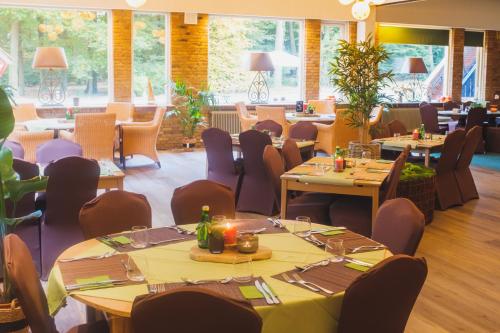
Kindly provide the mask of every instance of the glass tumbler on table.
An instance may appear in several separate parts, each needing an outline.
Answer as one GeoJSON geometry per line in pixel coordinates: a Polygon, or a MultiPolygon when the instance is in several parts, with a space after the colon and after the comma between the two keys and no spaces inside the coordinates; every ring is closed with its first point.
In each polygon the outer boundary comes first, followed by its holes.
{"type": "Polygon", "coordinates": [[[145,226],[133,226],[131,230],[131,246],[138,249],[147,247],[149,241],[148,228],[145,226]]]}
{"type": "Polygon", "coordinates": [[[333,239],[328,239],[326,242],[325,251],[332,254],[333,256],[331,260],[333,262],[338,262],[342,261],[345,254],[345,249],[343,245],[343,240],[339,239],[333,239]]]}
{"type": "Polygon", "coordinates": [[[307,237],[311,235],[311,221],[310,217],[306,216],[297,216],[295,220],[293,233],[296,234],[300,234],[300,236],[307,237]]]}
{"type": "Polygon", "coordinates": [[[253,277],[252,258],[250,255],[236,255],[233,259],[233,277],[232,275],[233,280],[239,283],[246,283],[252,281],[253,277]]]}

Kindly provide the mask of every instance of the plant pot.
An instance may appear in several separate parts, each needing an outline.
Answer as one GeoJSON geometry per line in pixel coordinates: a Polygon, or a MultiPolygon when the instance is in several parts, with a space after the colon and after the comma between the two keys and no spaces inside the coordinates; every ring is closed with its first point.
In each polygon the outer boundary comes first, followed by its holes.
{"type": "Polygon", "coordinates": [[[425,223],[428,224],[432,223],[435,204],[435,176],[430,176],[432,177],[419,178],[404,180],[400,180],[397,190],[397,197],[402,197],[410,200],[418,207],[425,217],[425,223]]]}
{"type": "Polygon", "coordinates": [[[194,138],[183,138],[182,145],[185,151],[192,151],[195,146],[197,142],[198,141],[194,138]]]}
{"type": "Polygon", "coordinates": [[[23,311],[20,306],[16,298],[10,303],[0,303],[0,331],[19,333],[23,332],[29,332],[23,311]]]}

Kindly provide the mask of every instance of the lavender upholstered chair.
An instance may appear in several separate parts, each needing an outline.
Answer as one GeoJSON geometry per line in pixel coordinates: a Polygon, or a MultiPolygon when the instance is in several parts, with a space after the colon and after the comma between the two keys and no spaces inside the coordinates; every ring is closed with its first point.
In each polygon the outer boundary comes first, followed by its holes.
{"type": "Polygon", "coordinates": [[[20,143],[13,141],[6,140],[3,146],[9,148],[12,152],[14,158],[23,159],[25,154],[24,149],[20,143]]]}
{"type": "Polygon", "coordinates": [[[271,138],[265,134],[255,130],[250,130],[239,134],[241,150],[243,154],[244,172],[242,183],[237,205],[237,210],[257,213],[268,216],[272,215],[277,209],[271,183],[269,182],[262,156],[266,145],[272,145],[271,138]]]}
{"type": "Polygon", "coordinates": [[[460,104],[456,102],[452,101],[447,101],[443,103],[443,109],[447,111],[455,109],[460,108],[460,104]]]}
{"type": "Polygon", "coordinates": [[[397,255],[386,259],[358,277],[345,291],[337,331],[341,333],[378,332],[391,333],[403,333],[410,314],[427,276],[427,265],[424,258],[415,258],[404,255],[397,255]]]}
{"type": "Polygon", "coordinates": [[[430,104],[426,101],[423,101],[419,103],[419,107],[421,107],[430,104]]]}
{"type": "MultiPolygon", "coordinates": [[[[298,216],[306,216],[310,217],[313,223],[329,224],[328,211],[330,205],[334,198],[333,196],[327,194],[306,192],[295,198],[287,197],[287,210],[286,217],[281,218],[294,219],[298,216]]],[[[274,198],[277,206],[280,207],[281,199],[281,181],[280,177],[285,171],[282,158],[278,150],[271,145],[266,146],[263,154],[263,158],[269,180],[273,187],[274,198]]]]}
{"type": "Polygon", "coordinates": [[[420,112],[422,123],[424,124],[426,132],[431,133],[439,134],[443,134],[447,129],[440,128],[438,120],[438,111],[436,107],[430,104],[425,104],[427,105],[420,106],[420,112]]]}
{"type": "MultiPolygon", "coordinates": [[[[363,235],[370,237],[372,233],[372,200],[368,197],[338,195],[330,207],[330,220],[333,226],[346,226],[348,229],[363,235]]],[[[380,191],[380,204],[387,200],[396,198],[397,188],[402,169],[409,153],[408,147],[399,156],[394,163],[392,168],[388,176],[382,184],[380,191]]]]}
{"type": "Polygon", "coordinates": [[[266,120],[260,121],[256,123],[255,128],[256,130],[261,131],[267,130],[268,131],[273,134],[273,136],[277,137],[281,137],[283,131],[283,127],[279,124],[273,120],[268,119],[266,120]]]}
{"type": "Polygon", "coordinates": [[[473,127],[477,126],[481,126],[481,133],[480,140],[476,147],[475,153],[485,153],[485,135],[484,131],[485,125],[488,121],[487,112],[486,108],[474,108],[469,111],[466,121],[465,130],[468,133],[473,127]]]}
{"type": "Polygon", "coordinates": [[[82,150],[81,146],[77,143],[68,140],[62,139],[55,139],[46,142],[38,146],[36,150],[36,162],[45,165],[52,162],[68,156],[83,156],[82,150]]]}
{"type": "Polygon", "coordinates": [[[482,139],[483,129],[479,126],[475,126],[467,132],[464,145],[460,154],[454,173],[460,192],[462,200],[464,203],[473,199],[478,199],[479,195],[470,169],[470,165],[475,151],[482,139]]]}
{"type": "Polygon", "coordinates": [[[443,210],[456,205],[462,205],[463,203],[457,181],[454,173],[456,169],[458,160],[465,141],[465,131],[461,129],[458,129],[447,136],[444,143],[441,156],[436,167],[436,193],[439,205],[439,207],[443,210]]]}
{"type": "Polygon", "coordinates": [[[46,193],[46,208],[42,225],[42,279],[46,277],[52,267],[55,260],[61,253],[65,249],[85,239],[78,222],[79,214],[80,210],[85,203],[92,200],[96,197],[97,187],[100,174],[100,169],[97,161],[74,156],[60,159],[50,164],[46,167],[44,172],[49,178],[46,193]]]}
{"type": "Polygon", "coordinates": [[[289,133],[289,138],[293,139],[302,140],[316,140],[318,132],[318,130],[316,126],[311,122],[306,122],[302,121],[294,124],[290,126],[289,133]]]}
{"type": "Polygon", "coordinates": [[[209,216],[219,215],[223,215],[230,219],[235,218],[235,199],[234,194],[230,188],[224,185],[208,180],[199,180],[175,189],[173,195],[171,202],[171,208],[174,220],[177,225],[198,223],[201,215],[202,206],[207,205],[210,207],[209,216]]]}
{"type": "Polygon", "coordinates": [[[134,226],[145,226],[151,229],[152,223],[152,215],[151,208],[145,196],[141,194],[118,190],[107,192],[84,204],[79,213],[79,223],[85,239],[90,239],[102,236],[129,230],[134,226]]]}
{"type": "Polygon", "coordinates": [[[207,179],[213,181],[223,184],[231,188],[236,198],[238,197],[242,175],[242,166],[241,161],[234,161],[233,157],[232,142],[231,136],[228,132],[215,128],[210,128],[203,131],[202,136],[207,155],[207,179]]]}
{"type": "Polygon", "coordinates": [[[288,171],[299,165],[303,164],[303,160],[299,149],[294,139],[288,139],[286,140],[285,140],[282,147],[282,151],[283,157],[285,161],[285,170],[288,171]]]}
{"type": "Polygon", "coordinates": [[[415,254],[423,234],[425,225],[425,218],[421,211],[417,208],[413,202],[405,198],[395,198],[397,199],[387,200],[379,207],[373,228],[372,239],[387,246],[393,254],[404,254],[412,256],[415,254]]]}

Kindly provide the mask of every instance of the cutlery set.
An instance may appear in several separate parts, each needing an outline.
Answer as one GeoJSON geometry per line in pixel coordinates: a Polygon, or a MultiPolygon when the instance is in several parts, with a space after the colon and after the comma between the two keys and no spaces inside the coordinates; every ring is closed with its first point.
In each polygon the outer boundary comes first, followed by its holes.
{"type": "Polygon", "coordinates": [[[329,295],[334,294],[334,292],[326,288],[322,287],[315,283],[308,281],[306,281],[302,278],[296,273],[293,273],[291,279],[286,273],[282,273],[281,275],[283,279],[289,283],[294,284],[299,284],[313,291],[317,292],[321,291],[329,295]]]}
{"type": "Polygon", "coordinates": [[[175,225],[173,226],[167,226],[166,228],[175,230],[176,231],[180,234],[193,235],[197,234],[196,233],[195,231],[190,231],[186,229],[179,227],[175,225]]]}
{"type": "Polygon", "coordinates": [[[129,280],[108,279],[110,280],[106,280],[94,282],[84,283],[78,284],[66,285],[65,287],[67,291],[76,291],[74,290],[97,288],[108,285],[112,286],[116,286],[124,284],[128,282],[129,280]]]}
{"type": "Polygon", "coordinates": [[[283,223],[277,218],[275,218],[271,217],[266,220],[270,221],[273,225],[273,226],[279,228],[284,229],[285,227],[283,223]]]}
{"type": "Polygon", "coordinates": [[[266,301],[266,303],[270,305],[275,304],[280,304],[279,300],[274,294],[265,282],[261,282],[258,280],[255,281],[255,286],[264,297],[266,301]]]}
{"type": "Polygon", "coordinates": [[[60,259],[57,261],[62,262],[71,262],[83,260],[97,260],[111,257],[115,255],[116,253],[116,251],[110,251],[108,252],[103,253],[105,254],[99,255],[90,256],[80,257],[66,258],[60,259]]]}

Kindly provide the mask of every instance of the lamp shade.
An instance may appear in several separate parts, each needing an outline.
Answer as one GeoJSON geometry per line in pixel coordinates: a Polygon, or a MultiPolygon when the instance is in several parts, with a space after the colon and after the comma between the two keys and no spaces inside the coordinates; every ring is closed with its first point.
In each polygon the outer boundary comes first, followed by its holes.
{"type": "Polygon", "coordinates": [[[64,48],[56,47],[38,47],[36,50],[32,66],[33,68],[42,69],[67,69],[68,65],[65,53],[64,48]]]}
{"type": "Polygon", "coordinates": [[[418,57],[408,57],[402,67],[401,71],[402,73],[417,74],[423,74],[428,73],[428,71],[424,62],[422,58],[418,57]]]}
{"type": "Polygon", "coordinates": [[[250,55],[250,59],[249,70],[252,71],[272,71],[274,70],[274,66],[271,58],[269,54],[270,53],[262,52],[257,52],[255,53],[251,53],[250,55]]]}

